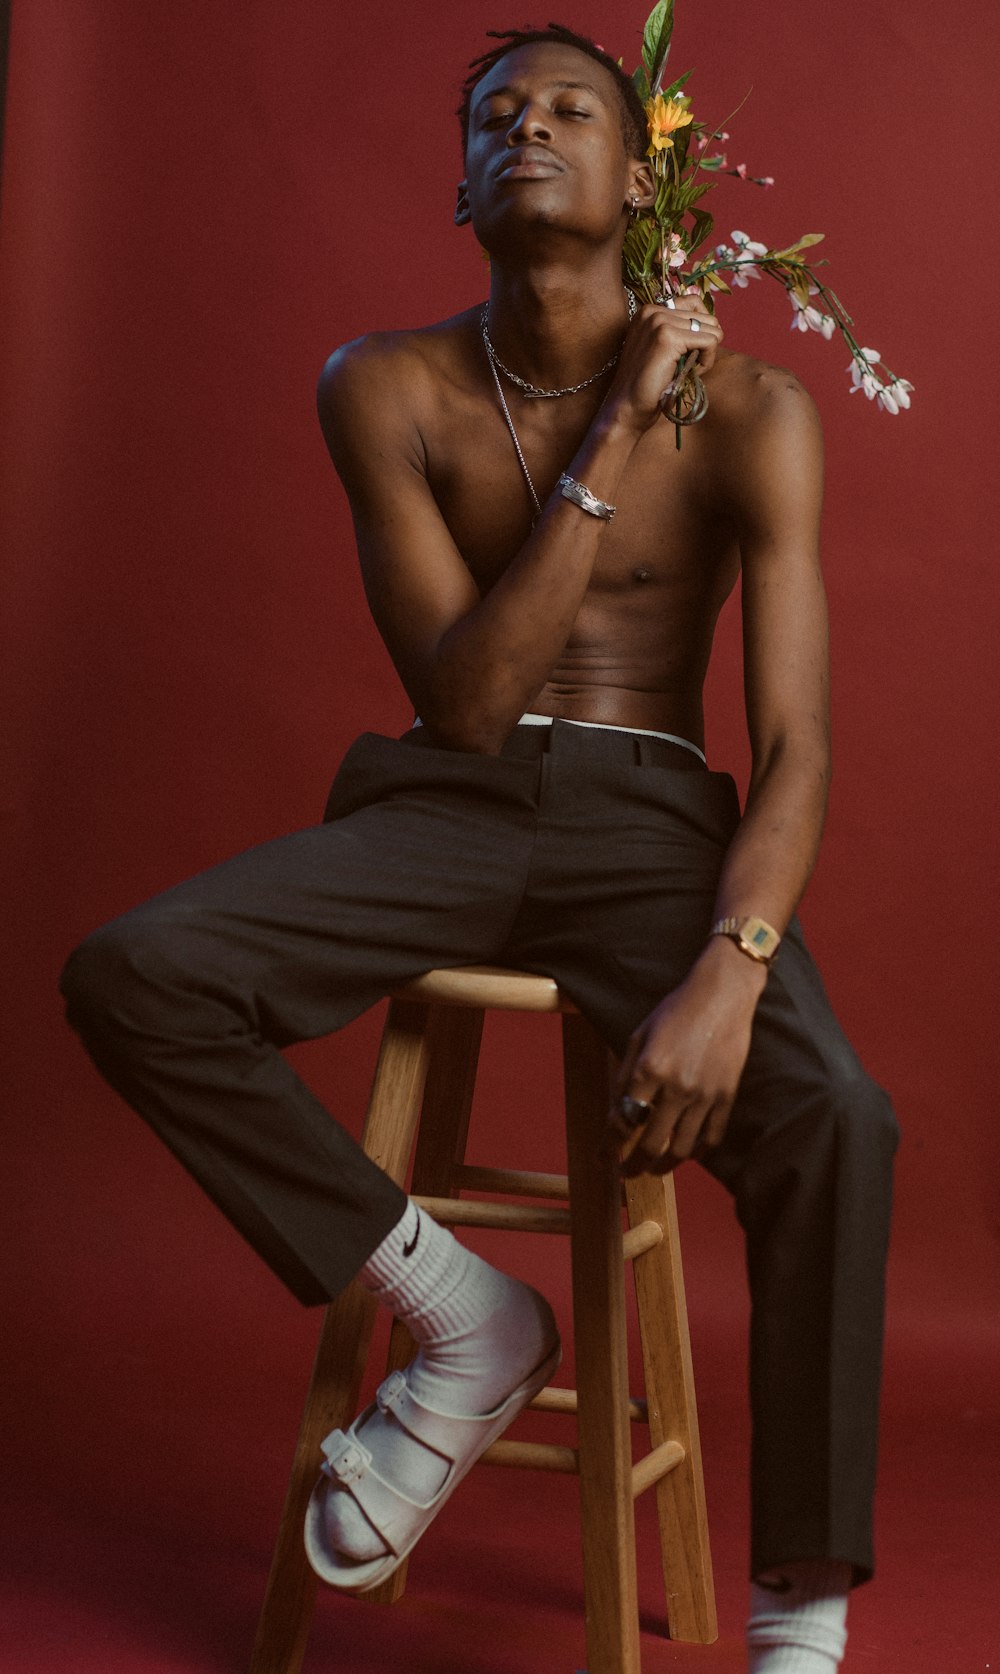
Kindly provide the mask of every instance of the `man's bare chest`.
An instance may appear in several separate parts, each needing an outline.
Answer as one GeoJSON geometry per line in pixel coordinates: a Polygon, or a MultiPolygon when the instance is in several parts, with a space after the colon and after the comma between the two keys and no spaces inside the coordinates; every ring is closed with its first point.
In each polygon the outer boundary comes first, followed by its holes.
{"type": "MultiPolygon", "coordinates": [[[[498,403],[453,397],[423,419],[422,438],[428,481],[448,528],[481,591],[488,590],[522,546],[531,529],[535,509],[524,468],[542,506],[570,465],[593,419],[593,407],[556,410],[556,403],[508,400],[523,464],[498,403]]],[[[663,433],[642,438],[626,467],[615,496],[616,516],[604,533],[593,579],[593,591],[620,591],[655,583],[672,587],[704,583],[732,559],[734,544],[731,517],[713,476],[711,456],[700,437],[686,436],[680,455],[675,448],[673,428],[663,424],[663,433]]]]}

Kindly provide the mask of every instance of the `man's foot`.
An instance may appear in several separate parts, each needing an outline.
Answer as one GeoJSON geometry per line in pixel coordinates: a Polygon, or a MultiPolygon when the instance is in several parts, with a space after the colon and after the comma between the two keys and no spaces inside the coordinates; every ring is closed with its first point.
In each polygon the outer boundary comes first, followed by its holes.
{"type": "Polygon", "coordinates": [[[546,1381],[559,1361],[558,1333],[550,1307],[536,1291],[488,1266],[412,1206],[360,1275],[405,1321],[421,1346],[407,1370],[388,1377],[374,1402],[346,1432],[335,1432],[324,1442],[324,1476],[311,1499],[306,1528],[307,1549],[314,1568],[335,1586],[365,1589],[390,1574],[483,1450],[500,1434],[546,1381]]]}
{"type": "Polygon", "coordinates": [[[752,1588],[751,1611],[747,1629],[750,1674],[836,1674],[846,1645],[846,1610],[852,1570],[849,1564],[825,1560],[789,1562],[759,1578],[752,1588]]]}

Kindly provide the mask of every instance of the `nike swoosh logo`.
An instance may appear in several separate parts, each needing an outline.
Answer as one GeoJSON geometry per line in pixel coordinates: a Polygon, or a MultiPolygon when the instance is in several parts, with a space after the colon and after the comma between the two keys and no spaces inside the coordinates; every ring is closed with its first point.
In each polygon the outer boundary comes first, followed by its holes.
{"type": "Polygon", "coordinates": [[[415,1251],[419,1237],[420,1229],[420,1222],[418,1217],[417,1227],[411,1242],[404,1244],[402,1253],[404,1258],[409,1258],[415,1251]]]}

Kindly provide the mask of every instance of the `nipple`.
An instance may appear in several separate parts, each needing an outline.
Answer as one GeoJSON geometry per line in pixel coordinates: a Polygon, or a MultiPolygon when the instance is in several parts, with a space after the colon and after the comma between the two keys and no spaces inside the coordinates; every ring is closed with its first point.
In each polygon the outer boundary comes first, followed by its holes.
{"type": "Polygon", "coordinates": [[[643,567],[638,567],[633,570],[633,578],[636,582],[643,583],[648,582],[652,579],[652,575],[650,571],[643,567]]]}

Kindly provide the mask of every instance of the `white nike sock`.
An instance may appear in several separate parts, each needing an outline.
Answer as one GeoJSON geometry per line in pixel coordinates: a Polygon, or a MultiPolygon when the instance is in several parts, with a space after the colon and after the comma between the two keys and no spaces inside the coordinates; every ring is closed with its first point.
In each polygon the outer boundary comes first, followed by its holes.
{"type": "Polygon", "coordinates": [[[845,1649],[847,1600],[852,1566],[837,1561],[811,1560],[787,1563],[776,1568],[784,1583],[779,1589],[754,1583],[751,1590],[751,1611],[747,1628],[749,1674],[835,1674],[845,1649]]]}
{"type": "MultiPolygon", "coordinates": [[[[401,1218],[358,1273],[359,1280],[404,1321],[420,1348],[406,1372],[407,1383],[417,1398],[437,1411],[468,1416],[488,1413],[521,1384],[558,1344],[558,1331],[548,1303],[530,1287],[504,1275],[464,1247],[411,1201],[401,1218]]],[[[446,1479],[447,1462],[403,1431],[392,1416],[375,1410],[359,1430],[359,1437],[372,1452],[377,1471],[414,1499],[428,1500],[446,1479]]],[[[326,1533],[331,1549],[360,1561],[379,1556],[386,1547],[347,1491],[329,1491],[326,1506],[326,1533]]]]}
{"type": "Polygon", "coordinates": [[[481,1324],[508,1295],[512,1281],[460,1244],[446,1228],[440,1226],[410,1200],[402,1217],[361,1269],[357,1277],[403,1320],[418,1343],[445,1342],[481,1324]]]}

